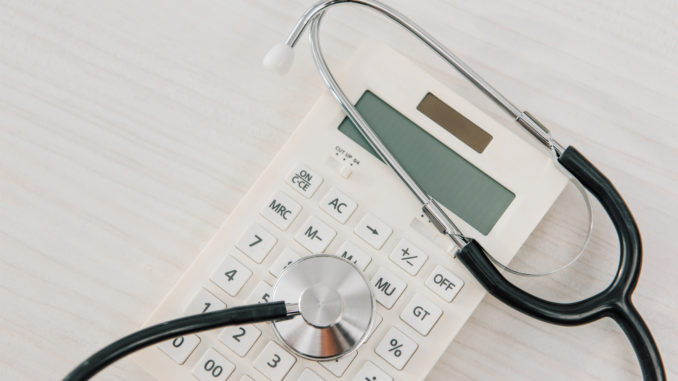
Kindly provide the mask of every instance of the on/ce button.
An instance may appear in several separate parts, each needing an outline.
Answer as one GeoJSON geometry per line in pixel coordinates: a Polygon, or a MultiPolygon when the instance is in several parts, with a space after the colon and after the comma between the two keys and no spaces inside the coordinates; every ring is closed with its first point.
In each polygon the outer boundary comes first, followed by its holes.
{"type": "Polygon", "coordinates": [[[298,192],[308,199],[312,196],[323,181],[322,176],[303,164],[298,166],[290,173],[286,179],[287,183],[298,192]]]}
{"type": "Polygon", "coordinates": [[[430,275],[426,282],[426,286],[448,302],[452,301],[462,287],[464,282],[450,271],[439,265],[438,265],[430,275]]]}

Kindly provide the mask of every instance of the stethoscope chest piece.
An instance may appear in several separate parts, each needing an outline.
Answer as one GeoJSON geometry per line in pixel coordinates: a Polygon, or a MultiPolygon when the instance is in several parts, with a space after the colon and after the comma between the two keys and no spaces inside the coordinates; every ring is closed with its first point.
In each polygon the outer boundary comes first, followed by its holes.
{"type": "Polygon", "coordinates": [[[292,319],[272,322],[274,329],[279,338],[293,351],[300,356],[316,360],[324,360],[336,358],[353,351],[365,341],[369,334],[374,320],[375,303],[369,284],[357,267],[339,257],[330,255],[313,255],[301,259],[289,265],[281,275],[274,288],[272,300],[296,301],[301,316],[292,319]]]}

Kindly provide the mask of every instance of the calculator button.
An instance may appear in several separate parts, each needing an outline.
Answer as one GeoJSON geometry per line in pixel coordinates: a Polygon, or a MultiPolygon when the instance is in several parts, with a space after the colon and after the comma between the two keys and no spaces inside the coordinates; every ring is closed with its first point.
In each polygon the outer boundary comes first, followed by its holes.
{"type": "Polygon", "coordinates": [[[232,326],[224,328],[219,335],[218,339],[239,356],[244,357],[255,343],[261,334],[261,331],[253,325],[245,325],[243,326],[232,326]]]}
{"type": "Polygon", "coordinates": [[[375,216],[371,214],[366,214],[361,220],[355,228],[355,233],[369,244],[376,249],[380,249],[391,234],[393,230],[387,225],[375,216]]]}
{"type": "Polygon", "coordinates": [[[325,361],[318,362],[329,371],[337,377],[341,377],[344,373],[353,360],[354,360],[358,353],[357,351],[354,351],[341,357],[333,360],[325,361]]]}
{"type": "Polygon", "coordinates": [[[376,300],[389,310],[395,303],[407,286],[406,283],[389,271],[382,267],[378,269],[378,270],[372,278],[371,283],[376,300]]]}
{"type": "Polygon", "coordinates": [[[159,344],[158,347],[161,350],[173,360],[180,365],[184,363],[200,342],[200,338],[196,335],[185,335],[168,340],[159,344]]]}
{"type": "Polygon", "coordinates": [[[287,229],[302,209],[301,205],[296,202],[286,194],[282,192],[276,192],[266,203],[260,211],[260,214],[270,222],[283,231],[287,229]]]}
{"type": "Polygon", "coordinates": [[[274,236],[267,231],[266,231],[260,224],[253,224],[241,238],[235,246],[257,263],[261,263],[262,261],[270,251],[275,244],[277,240],[274,236]]]}
{"type": "Polygon", "coordinates": [[[305,368],[301,374],[297,379],[297,381],[324,381],[324,379],[308,368],[305,368]]]}
{"type": "Polygon", "coordinates": [[[323,178],[316,172],[304,165],[300,165],[290,173],[286,179],[287,183],[306,198],[310,198],[321,184],[323,182],[323,178]]]}
{"type": "Polygon", "coordinates": [[[377,346],[375,352],[394,367],[399,370],[403,369],[403,368],[419,346],[415,342],[396,328],[392,327],[377,346]]]}
{"type": "Polygon", "coordinates": [[[345,241],[341,246],[337,252],[336,255],[345,259],[353,263],[362,271],[363,271],[371,261],[371,257],[356,245],[349,241],[345,241]]]}
{"type": "Polygon", "coordinates": [[[186,315],[192,315],[215,311],[226,308],[226,306],[223,302],[207,290],[202,287],[200,290],[190,303],[186,309],[186,315]]]}
{"type": "Polygon", "coordinates": [[[411,275],[416,275],[417,273],[426,261],[428,257],[423,251],[404,239],[403,239],[396,245],[389,258],[411,275]]]}
{"type": "Polygon", "coordinates": [[[336,232],[326,224],[314,216],[310,216],[305,222],[295,236],[294,239],[313,254],[322,254],[335,236],[336,232]]]}
{"type": "Polygon", "coordinates": [[[355,210],[357,207],[357,203],[351,199],[346,195],[334,187],[333,186],[320,202],[320,208],[340,223],[345,223],[355,210]]]}
{"type": "Polygon", "coordinates": [[[211,281],[213,282],[231,296],[236,296],[239,291],[243,286],[252,274],[252,272],[233,257],[228,256],[224,261],[210,277],[211,281]]]}
{"type": "Polygon", "coordinates": [[[269,271],[277,278],[288,265],[294,262],[300,258],[300,256],[289,248],[285,248],[277,257],[270,266],[269,271]]]}
{"type": "Polygon", "coordinates": [[[439,265],[434,270],[426,281],[426,286],[437,294],[446,301],[451,302],[465,283],[450,271],[439,265]]]}
{"type": "Polygon", "coordinates": [[[259,355],[254,362],[254,367],[271,381],[279,381],[283,379],[292,367],[296,361],[295,357],[290,354],[281,348],[279,345],[272,341],[270,341],[259,355]]]}
{"type": "Polygon", "coordinates": [[[272,286],[267,283],[261,280],[257,285],[253,291],[246,300],[248,304],[259,303],[257,304],[263,303],[267,303],[271,301],[270,298],[272,294],[272,286]]]}
{"type": "Polygon", "coordinates": [[[213,348],[210,348],[202,357],[192,370],[194,376],[201,381],[213,381],[217,380],[222,381],[228,378],[235,368],[234,364],[227,360],[213,348]]]}
{"type": "Polygon", "coordinates": [[[375,319],[370,332],[367,337],[371,337],[371,336],[376,330],[380,324],[383,320],[383,318],[379,313],[375,313],[374,319],[375,319]]]}
{"type": "Polygon", "coordinates": [[[370,361],[367,361],[354,377],[354,381],[391,381],[394,379],[389,375],[387,374],[370,361]]]}
{"type": "Polygon", "coordinates": [[[402,320],[406,322],[410,326],[423,335],[427,335],[439,319],[442,314],[442,309],[437,306],[433,301],[421,294],[416,294],[402,312],[400,316],[402,320]]]}
{"type": "Polygon", "coordinates": [[[253,378],[247,375],[243,375],[240,379],[240,381],[256,381],[253,378]]]}

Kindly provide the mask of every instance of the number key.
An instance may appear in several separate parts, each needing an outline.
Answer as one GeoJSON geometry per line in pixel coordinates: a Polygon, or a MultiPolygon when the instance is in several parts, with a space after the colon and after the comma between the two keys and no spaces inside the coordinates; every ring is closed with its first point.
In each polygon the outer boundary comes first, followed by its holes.
{"type": "Polygon", "coordinates": [[[295,363],[296,362],[296,358],[281,348],[279,345],[272,341],[270,341],[259,355],[254,362],[254,367],[271,381],[279,381],[283,379],[295,363]]]}
{"type": "Polygon", "coordinates": [[[323,381],[325,380],[309,368],[305,368],[301,374],[297,379],[296,381],[323,381]]]}
{"type": "Polygon", "coordinates": [[[225,291],[231,296],[235,296],[243,286],[252,274],[252,272],[238,261],[229,255],[212,275],[210,278],[213,282],[225,291]]]}
{"type": "Polygon", "coordinates": [[[277,241],[277,239],[260,225],[255,223],[246,232],[236,244],[236,247],[257,263],[261,263],[262,261],[268,254],[277,241]]]}
{"type": "Polygon", "coordinates": [[[255,343],[261,334],[261,331],[252,325],[246,325],[244,326],[233,326],[224,328],[219,335],[218,339],[239,356],[244,357],[255,343]]]}
{"type": "Polygon", "coordinates": [[[228,378],[235,368],[234,364],[225,359],[222,355],[212,348],[210,348],[202,357],[192,370],[193,375],[200,380],[203,381],[225,380],[228,378]]]}
{"type": "Polygon", "coordinates": [[[187,335],[174,338],[158,344],[158,348],[161,350],[178,364],[183,364],[200,342],[200,338],[196,335],[187,335]]]}
{"type": "Polygon", "coordinates": [[[271,296],[273,292],[272,290],[272,286],[267,283],[261,280],[256,286],[250,295],[247,297],[246,302],[248,304],[252,304],[256,303],[258,304],[271,302],[271,296]]]}
{"type": "Polygon", "coordinates": [[[355,376],[354,381],[391,381],[394,379],[389,375],[387,374],[373,363],[368,360],[359,371],[357,375],[355,376]]]}
{"type": "Polygon", "coordinates": [[[327,361],[322,361],[319,363],[337,377],[341,377],[354,359],[358,354],[357,350],[336,359],[327,361]]]}
{"type": "Polygon", "coordinates": [[[226,308],[226,306],[223,302],[207,290],[202,287],[193,299],[188,306],[185,311],[187,315],[192,315],[215,311],[226,308]]]}

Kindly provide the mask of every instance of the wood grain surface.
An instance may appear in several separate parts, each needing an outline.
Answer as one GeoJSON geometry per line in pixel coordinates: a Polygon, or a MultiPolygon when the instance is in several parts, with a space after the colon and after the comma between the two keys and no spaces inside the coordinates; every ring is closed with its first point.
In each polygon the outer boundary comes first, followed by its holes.
{"type": "MultiPolygon", "coordinates": [[[[264,71],[259,64],[263,53],[283,38],[310,1],[214,0],[179,1],[91,0],[0,0],[0,380],[58,379],[96,349],[138,327],[200,251],[324,89],[303,39],[291,72],[283,78],[264,71]]],[[[634,300],[655,334],[671,378],[678,377],[678,258],[676,241],[678,210],[678,2],[671,0],[538,1],[534,0],[422,1],[393,0],[387,2],[424,26],[522,108],[532,111],[565,143],[576,145],[612,179],[633,211],[643,234],[645,251],[644,268],[634,300]]],[[[636,358],[620,330],[609,320],[578,328],[555,327],[528,318],[487,297],[430,374],[430,380],[639,380],[636,358]]],[[[357,7],[340,7],[328,13],[322,35],[331,66],[339,68],[362,39],[383,40],[423,65],[488,112],[501,117],[500,111],[411,37],[380,17],[357,7]]],[[[594,214],[601,223],[590,253],[574,268],[549,279],[516,281],[541,295],[561,301],[588,296],[605,285],[617,264],[616,242],[599,207],[594,214]]],[[[102,373],[103,380],[146,380],[151,378],[127,359],[102,373]]],[[[551,246],[568,244],[567,234],[549,236],[551,246]]]]}

